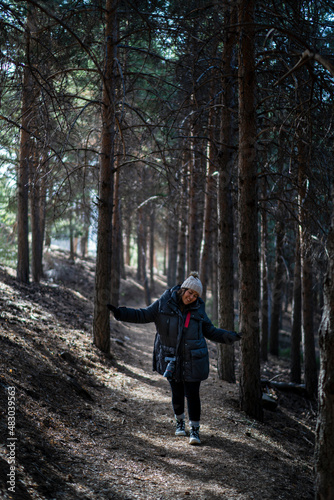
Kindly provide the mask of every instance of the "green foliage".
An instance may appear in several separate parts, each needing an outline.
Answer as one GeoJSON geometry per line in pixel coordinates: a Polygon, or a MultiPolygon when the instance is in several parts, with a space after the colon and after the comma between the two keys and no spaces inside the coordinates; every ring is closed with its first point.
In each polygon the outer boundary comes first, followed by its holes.
{"type": "Polygon", "coordinates": [[[14,269],[16,268],[17,260],[17,246],[15,238],[13,240],[11,235],[6,234],[6,233],[1,226],[0,239],[0,264],[6,266],[10,267],[14,269]]]}
{"type": "Polygon", "coordinates": [[[16,244],[16,209],[15,190],[15,186],[10,178],[3,174],[0,177],[0,263],[7,266],[16,268],[16,255],[17,251],[16,244]]]}

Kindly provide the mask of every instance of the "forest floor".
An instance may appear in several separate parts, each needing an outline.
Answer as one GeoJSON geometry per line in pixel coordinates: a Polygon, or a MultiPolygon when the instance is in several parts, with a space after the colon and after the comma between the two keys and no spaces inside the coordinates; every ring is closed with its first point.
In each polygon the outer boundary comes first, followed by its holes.
{"type": "MultiPolygon", "coordinates": [[[[169,387],[166,379],[151,371],[154,325],[135,325],[119,323],[112,319],[112,357],[106,358],[92,343],[92,324],[94,277],[94,261],[77,259],[71,264],[66,253],[54,250],[47,255],[48,279],[38,284],[23,285],[17,282],[13,271],[0,266],[0,434],[2,438],[0,450],[0,495],[2,499],[159,500],[208,500],[221,499],[290,500],[313,499],[313,458],[316,405],[303,397],[290,393],[272,392],[278,403],[277,411],[264,411],[264,423],[249,419],[238,407],[238,385],[219,381],[215,367],[216,347],[210,342],[211,375],[201,386],[202,404],[201,446],[190,446],[187,438],[175,437],[169,387]],[[15,485],[15,493],[10,491],[11,479],[15,485]]],[[[129,276],[122,283],[122,304],[134,307],[144,306],[144,291],[129,269],[129,276]]],[[[288,361],[271,357],[269,362],[261,366],[262,377],[288,382],[288,361]]],[[[155,297],[165,289],[164,280],[157,277],[155,297]]]]}

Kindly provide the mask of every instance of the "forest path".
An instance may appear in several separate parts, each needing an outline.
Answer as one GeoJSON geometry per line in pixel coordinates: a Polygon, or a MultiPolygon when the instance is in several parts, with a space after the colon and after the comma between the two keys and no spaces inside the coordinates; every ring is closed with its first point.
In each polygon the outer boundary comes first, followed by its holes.
{"type": "MultiPolygon", "coordinates": [[[[173,418],[169,385],[167,381],[152,371],[152,352],[155,329],[152,325],[126,325],[126,358],[118,363],[118,385],[123,399],[118,409],[124,412],[124,426],[120,445],[120,436],[113,435],[116,448],[113,452],[112,463],[118,462],[123,454],[123,477],[114,477],[123,498],[154,499],[168,500],[185,498],[209,500],[214,499],[309,499],[313,498],[311,462],[311,441],[305,441],[295,426],[295,421],[286,415],[266,413],[266,423],[262,424],[250,420],[238,410],[238,386],[218,381],[213,361],[209,379],[202,384],[201,393],[202,400],[201,447],[189,446],[189,437],[179,438],[174,436],[175,424],[173,418]]],[[[210,343],[211,359],[215,360],[215,347],[210,343]]]]}
{"type": "MultiPolygon", "coordinates": [[[[195,500],[233,499],[246,500],[313,499],[312,469],[315,414],[309,402],[297,396],[277,394],[279,405],[277,412],[265,412],[264,424],[249,420],[238,408],[238,385],[218,381],[215,366],[216,347],[210,342],[211,374],[201,387],[202,402],[201,447],[190,446],[188,437],[176,438],[169,386],[167,380],[152,371],[152,353],[155,330],[153,325],[138,325],[119,323],[112,319],[112,349],[115,359],[108,359],[92,345],[91,326],[92,301],[88,284],[93,278],[93,265],[83,264],[82,273],[65,286],[46,283],[38,285],[19,285],[5,270],[0,270],[0,360],[1,434],[4,439],[0,451],[0,496],[5,499],[128,500],[180,500],[184,498],[195,500]],[[16,490],[14,495],[7,490],[8,450],[6,446],[6,401],[10,387],[15,387],[16,407],[16,453],[15,458],[16,490]]],[[[131,277],[123,282],[122,305],[143,306],[143,289],[131,277]]],[[[270,365],[263,367],[267,376],[281,373],[283,380],[286,375],[286,363],[272,360],[270,365]]],[[[164,289],[164,282],[159,282],[156,295],[164,289]]]]}

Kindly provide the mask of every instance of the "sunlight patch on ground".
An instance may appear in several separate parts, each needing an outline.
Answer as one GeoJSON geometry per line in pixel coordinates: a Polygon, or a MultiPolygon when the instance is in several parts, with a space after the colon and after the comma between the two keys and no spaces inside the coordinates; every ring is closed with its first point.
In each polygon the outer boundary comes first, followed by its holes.
{"type": "Polygon", "coordinates": [[[119,365],[125,368],[131,372],[136,374],[148,381],[150,381],[152,377],[151,374],[148,374],[146,369],[143,369],[135,366],[131,364],[128,364],[123,362],[119,365]]]}
{"type": "MultiPolygon", "coordinates": [[[[140,407],[140,401],[150,401],[153,403],[159,403],[170,402],[170,397],[169,393],[168,396],[162,392],[160,388],[156,388],[151,385],[147,386],[143,386],[142,383],[135,382],[131,379],[125,378],[120,381],[120,385],[117,386],[121,387],[124,394],[125,392],[133,401],[134,399],[138,400],[138,407],[140,407]]],[[[118,387],[114,384],[110,384],[111,387],[118,387]]]]}

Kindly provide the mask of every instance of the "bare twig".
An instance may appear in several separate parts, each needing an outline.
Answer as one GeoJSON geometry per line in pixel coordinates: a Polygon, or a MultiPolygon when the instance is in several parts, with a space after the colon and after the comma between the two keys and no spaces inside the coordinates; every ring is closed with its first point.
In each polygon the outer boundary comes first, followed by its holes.
{"type": "Polygon", "coordinates": [[[281,82],[298,69],[312,59],[320,63],[323,67],[329,71],[332,76],[334,76],[334,65],[330,61],[319,54],[312,52],[307,48],[301,55],[301,57],[294,67],[292,68],[276,82],[275,82],[274,86],[278,86],[281,82]]]}

